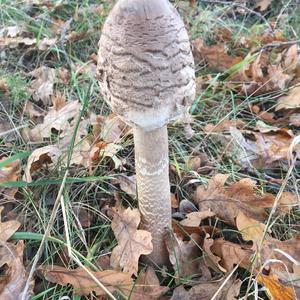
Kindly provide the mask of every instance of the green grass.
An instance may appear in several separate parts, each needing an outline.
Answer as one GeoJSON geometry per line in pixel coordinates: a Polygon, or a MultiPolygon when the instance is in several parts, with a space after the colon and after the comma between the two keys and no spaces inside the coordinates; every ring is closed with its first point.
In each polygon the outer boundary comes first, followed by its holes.
{"type": "MultiPolygon", "coordinates": [[[[79,123],[90,112],[107,116],[110,110],[102,98],[95,77],[84,74],[79,75],[72,71],[70,83],[66,85],[60,82],[55,83],[55,89],[65,93],[68,100],[79,100],[83,107],[67,154],[69,159],[67,165],[59,163],[50,170],[42,170],[34,176],[33,182],[29,183],[22,180],[0,184],[0,188],[19,187],[18,198],[13,208],[22,222],[22,228],[13,236],[12,240],[26,240],[25,261],[30,264],[33,260],[48,224],[55,200],[66,170],[70,173],[65,182],[63,194],[67,224],[63,222],[62,208],[60,208],[44,248],[39,264],[55,264],[62,263],[69,267],[77,264],[65,259],[66,246],[71,246],[73,252],[84,265],[96,270],[101,269],[97,261],[99,257],[111,252],[116,243],[110,224],[103,212],[105,205],[114,203],[116,193],[128,205],[136,206],[136,202],[131,199],[111,183],[111,179],[123,171],[114,170],[112,162],[106,159],[101,160],[90,175],[86,168],[70,166],[69,162],[75,145],[75,138],[79,123]],[[88,211],[93,219],[91,228],[82,228],[78,221],[78,208],[88,211]],[[66,228],[69,233],[68,242],[66,235],[66,228]]],[[[63,48],[59,42],[55,46],[43,52],[33,49],[11,48],[6,51],[6,59],[0,66],[0,78],[5,79],[8,85],[9,93],[0,95],[0,118],[8,122],[13,129],[10,140],[0,135],[0,156],[9,156],[10,158],[0,162],[0,168],[20,158],[23,168],[31,152],[54,141],[45,139],[44,143],[26,143],[22,137],[20,126],[32,127],[32,123],[22,115],[25,102],[32,99],[28,90],[32,79],[27,73],[41,66],[45,65],[58,70],[62,67],[69,68],[69,63],[83,65],[90,60],[90,55],[97,52],[97,46],[103,24],[111,6],[107,1],[68,1],[56,7],[22,5],[9,1],[0,1],[0,26],[22,26],[29,36],[38,40],[55,37],[52,29],[54,19],[72,20],[69,31],[83,36],[74,42],[66,43],[63,48]],[[99,4],[101,8],[101,15],[90,8],[99,4]]],[[[184,124],[173,124],[169,125],[170,162],[176,171],[171,174],[171,185],[179,200],[189,199],[197,184],[206,184],[213,174],[218,173],[230,174],[230,182],[234,182],[242,178],[251,178],[257,181],[263,191],[277,193],[279,186],[268,181],[268,177],[284,178],[287,171],[286,167],[248,172],[232,157],[224,154],[224,146],[202,130],[206,124],[217,124],[225,118],[242,119],[248,128],[253,127],[257,121],[256,117],[248,113],[249,104],[257,104],[269,106],[275,103],[272,94],[247,98],[231,91],[225,84],[225,79],[250,61],[252,57],[237,65],[225,74],[213,73],[211,85],[197,96],[191,110],[194,121],[191,126],[194,131],[193,138],[187,138],[184,124]],[[187,168],[187,162],[191,156],[199,153],[205,153],[214,166],[213,172],[206,175],[199,174],[187,168]],[[214,84],[218,84],[221,88],[214,90],[214,84]]],[[[243,34],[260,33],[268,27],[258,18],[247,14],[229,18],[231,5],[216,5],[213,10],[208,4],[200,3],[198,9],[185,11],[180,7],[188,1],[175,1],[188,27],[191,39],[201,38],[210,43],[215,43],[215,34],[218,29],[229,29],[237,42],[243,34]]],[[[299,233],[300,214],[297,210],[287,216],[274,219],[272,230],[276,238],[285,240],[299,233]]],[[[37,293],[32,300],[58,299],[67,295],[74,300],[80,299],[73,295],[72,288],[49,284],[44,280],[44,290],[37,293]]],[[[300,32],[299,7],[293,13],[294,4],[293,0],[285,12],[290,12],[287,22],[288,26],[281,25],[289,39],[296,39],[300,32]]],[[[132,137],[127,137],[122,140],[123,149],[118,155],[126,161],[126,175],[134,175],[133,142],[132,137]]],[[[286,188],[294,192],[300,178],[300,170],[298,165],[293,171],[286,188]]],[[[169,273],[163,280],[164,285],[175,287],[174,274],[169,273]]],[[[201,65],[197,65],[197,76],[208,73],[201,65]]],[[[220,226],[223,235],[231,235],[230,229],[220,226]]],[[[274,5],[274,11],[279,11],[283,4],[274,5]]],[[[81,299],[96,299],[92,296],[81,299]]],[[[44,110],[49,110],[39,103],[44,110]]],[[[245,279],[250,274],[243,274],[245,279]]]]}

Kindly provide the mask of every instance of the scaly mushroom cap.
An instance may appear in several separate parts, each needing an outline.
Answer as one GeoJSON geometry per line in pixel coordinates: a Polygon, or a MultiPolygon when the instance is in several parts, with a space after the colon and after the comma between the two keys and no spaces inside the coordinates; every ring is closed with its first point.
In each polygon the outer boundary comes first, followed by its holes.
{"type": "Polygon", "coordinates": [[[98,67],[98,73],[101,92],[115,113],[119,115],[129,124],[141,127],[147,131],[162,127],[171,120],[177,119],[186,114],[195,96],[195,81],[194,62],[188,36],[183,23],[174,7],[166,0],[119,0],[109,15],[103,28],[99,44],[98,67]]]}

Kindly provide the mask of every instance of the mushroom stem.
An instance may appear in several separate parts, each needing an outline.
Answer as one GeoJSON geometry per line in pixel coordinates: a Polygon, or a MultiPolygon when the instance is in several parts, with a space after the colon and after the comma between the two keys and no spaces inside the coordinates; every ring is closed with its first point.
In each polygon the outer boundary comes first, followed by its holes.
{"type": "Polygon", "coordinates": [[[134,130],[135,157],[138,197],[139,207],[142,217],[142,222],[141,227],[146,230],[152,232],[153,252],[147,258],[155,264],[160,266],[168,264],[168,253],[164,241],[166,228],[171,228],[171,204],[170,193],[169,170],[168,145],[168,137],[167,126],[162,127],[151,131],[144,131],[143,129],[135,127],[134,130]]]}

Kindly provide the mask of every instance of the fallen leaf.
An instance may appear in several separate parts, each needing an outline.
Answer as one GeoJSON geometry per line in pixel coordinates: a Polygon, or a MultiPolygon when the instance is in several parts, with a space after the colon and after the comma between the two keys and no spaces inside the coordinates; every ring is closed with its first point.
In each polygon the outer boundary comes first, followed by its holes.
{"type": "Polygon", "coordinates": [[[165,286],[161,286],[153,268],[149,267],[148,267],[146,271],[143,271],[139,274],[137,279],[134,285],[134,289],[131,293],[130,299],[133,300],[139,300],[144,298],[148,300],[155,300],[159,298],[162,294],[166,293],[169,289],[169,288],[165,286]]]}
{"type": "Polygon", "coordinates": [[[226,273],[226,269],[223,268],[220,263],[221,259],[220,257],[214,254],[211,250],[212,245],[214,244],[214,240],[207,234],[204,240],[203,247],[204,253],[203,258],[207,266],[217,272],[221,272],[219,271],[226,273]]]}
{"type": "Polygon", "coordinates": [[[198,204],[200,211],[210,210],[216,214],[216,216],[225,222],[235,226],[235,219],[240,211],[243,211],[245,214],[262,221],[266,218],[267,214],[264,207],[271,207],[275,200],[274,196],[270,194],[260,194],[255,191],[255,182],[250,179],[243,179],[231,185],[226,189],[224,185],[229,176],[230,175],[218,174],[209,180],[207,188],[202,185],[197,187],[196,191],[193,197],[195,202],[198,204]]]}
{"type": "Polygon", "coordinates": [[[238,119],[228,120],[226,119],[219,122],[219,123],[215,125],[211,124],[207,124],[204,128],[204,132],[211,133],[211,132],[216,133],[224,132],[225,131],[229,131],[230,127],[234,127],[239,128],[243,127],[245,124],[242,120],[238,119]]]}
{"type": "Polygon", "coordinates": [[[114,269],[118,270],[120,269],[127,273],[137,275],[138,269],[138,262],[141,255],[147,255],[151,253],[153,249],[151,233],[144,230],[139,230],[137,229],[140,222],[140,212],[136,209],[128,208],[124,210],[117,209],[115,210],[111,226],[117,240],[118,244],[113,250],[111,256],[111,264],[114,269]]]}
{"type": "Polygon", "coordinates": [[[241,61],[242,61],[243,58],[238,56],[239,57],[233,57],[227,54],[227,52],[225,49],[225,45],[223,44],[218,44],[210,46],[205,45],[204,41],[200,38],[198,38],[192,42],[194,48],[194,52],[196,56],[200,56],[204,57],[210,67],[222,72],[226,71],[233,66],[241,61]]]}
{"type": "Polygon", "coordinates": [[[297,127],[300,127],[300,113],[295,113],[291,115],[289,119],[290,124],[297,127]]]}
{"type": "Polygon", "coordinates": [[[1,214],[3,210],[4,206],[0,206],[0,242],[2,243],[7,241],[18,229],[21,225],[21,223],[16,220],[12,220],[4,222],[1,221],[1,214]]]}
{"type": "Polygon", "coordinates": [[[270,5],[272,1],[273,0],[256,0],[255,8],[259,10],[260,11],[265,11],[270,5]]]}
{"type": "Polygon", "coordinates": [[[32,91],[33,95],[32,95],[34,100],[37,101],[41,100],[46,107],[50,102],[51,97],[53,94],[53,88],[56,77],[56,74],[55,69],[44,66],[38,68],[28,74],[36,78],[32,83],[31,86],[32,91]]]}
{"type": "Polygon", "coordinates": [[[197,227],[199,226],[202,221],[202,220],[215,216],[215,213],[211,211],[207,210],[208,211],[202,211],[192,212],[186,215],[186,219],[185,219],[179,222],[182,226],[197,227]]]}
{"type": "Polygon", "coordinates": [[[237,279],[230,278],[225,284],[223,283],[226,279],[219,281],[215,282],[201,283],[194,286],[187,291],[182,285],[176,288],[173,293],[171,300],[205,300],[209,299],[220,300],[229,300],[238,299],[242,282],[241,280],[237,279]],[[219,288],[224,284],[224,285],[221,289],[219,288]]]}
{"type": "Polygon", "coordinates": [[[211,162],[205,153],[202,153],[198,155],[191,158],[187,163],[187,167],[192,170],[200,174],[204,174],[205,175],[212,171],[214,169],[214,165],[213,162],[211,162]]]}
{"type": "Polygon", "coordinates": [[[28,159],[25,171],[24,178],[27,182],[32,182],[32,174],[38,170],[39,170],[44,166],[48,167],[50,169],[57,163],[61,153],[57,146],[49,145],[35,150],[32,152],[28,159]]]}
{"type": "MultiPolygon", "coordinates": [[[[99,296],[105,296],[106,294],[103,290],[84,269],[80,268],[74,269],[67,269],[60,266],[52,265],[50,266],[43,266],[38,268],[38,272],[40,276],[45,278],[48,282],[56,283],[60,285],[65,286],[69,284],[73,286],[75,295],[86,296],[94,292],[99,296]]],[[[113,270],[107,270],[103,271],[90,271],[111,293],[117,291],[129,296],[132,288],[133,284],[130,274],[118,272],[113,270]]]]}
{"type": "Polygon", "coordinates": [[[288,95],[280,97],[278,101],[278,103],[275,109],[277,111],[283,109],[291,109],[300,108],[300,86],[296,86],[289,91],[288,95]]]}
{"type": "Polygon", "coordinates": [[[166,240],[167,249],[169,253],[169,258],[178,279],[189,277],[187,278],[201,277],[201,263],[203,263],[203,259],[201,257],[201,241],[199,235],[195,234],[191,234],[191,241],[184,241],[179,237],[174,234],[168,236],[166,240]]]}
{"type": "Polygon", "coordinates": [[[297,298],[294,292],[293,288],[289,287],[286,286],[281,283],[276,275],[271,275],[267,276],[260,274],[256,277],[257,282],[262,285],[266,288],[266,292],[270,297],[270,299],[276,300],[280,300],[284,299],[285,300],[297,300],[297,298]]]}
{"type": "Polygon", "coordinates": [[[116,178],[116,183],[120,184],[120,187],[122,191],[123,191],[133,198],[135,198],[137,193],[136,188],[136,176],[134,175],[130,176],[126,176],[122,174],[123,175],[118,176],[117,180],[116,178]]]}
{"type": "Polygon", "coordinates": [[[237,244],[227,241],[223,238],[219,238],[214,240],[212,245],[209,247],[212,253],[222,259],[217,263],[227,270],[229,273],[237,264],[242,268],[249,270],[251,266],[251,259],[255,252],[251,248],[251,246],[245,245],[241,245],[237,244]]]}
{"type": "Polygon", "coordinates": [[[239,212],[236,219],[236,225],[239,231],[242,235],[242,238],[246,241],[253,241],[255,248],[258,249],[258,247],[264,235],[265,229],[266,226],[256,220],[250,218],[246,216],[243,212],[239,212]]]}
{"type": "MultiPolygon", "coordinates": [[[[23,257],[24,245],[23,241],[19,241],[16,245],[9,243],[3,243],[0,247],[0,266],[2,270],[6,270],[1,274],[0,283],[0,299],[11,300],[21,300],[24,288],[28,277],[27,273],[23,264],[23,257]]],[[[33,290],[34,283],[32,282],[28,291],[27,295],[24,295],[26,299],[30,299],[33,294],[32,290],[33,290]]]]}

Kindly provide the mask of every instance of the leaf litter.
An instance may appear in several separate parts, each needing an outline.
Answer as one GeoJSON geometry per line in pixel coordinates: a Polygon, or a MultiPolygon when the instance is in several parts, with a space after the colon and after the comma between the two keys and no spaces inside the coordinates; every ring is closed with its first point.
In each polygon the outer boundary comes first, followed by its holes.
{"type": "MultiPolygon", "coordinates": [[[[252,274],[258,284],[263,286],[269,299],[296,299],[299,292],[299,236],[295,235],[283,240],[276,239],[273,228],[267,228],[269,213],[277,202],[275,218],[290,217],[299,205],[299,197],[293,188],[276,195],[274,191],[266,193],[253,176],[244,172],[251,170],[275,170],[290,162],[291,147],[299,136],[299,90],[300,68],[298,43],[290,43],[281,30],[260,32],[255,29],[246,34],[242,31],[235,40],[230,30],[218,30],[214,33],[217,38],[215,44],[203,37],[194,39],[193,44],[195,56],[200,67],[204,62],[211,74],[201,74],[197,79],[198,93],[209,91],[214,95],[224,88],[240,98],[238,105],[253,99],[255,103],[249,105],[233,118],[227,116],[214,124],[211,120],[199,128],[192,123],[193,138],[199,134],[222,145],[222,158],[230,159],[242,170],[243,180],[220,172],[217,160],[212,163],[208,157],[209,150],[203,153],[193,148],[189,159],[184,161],[185,166],[180,172],[180,183],[172,182],[173,186],[183,190],[172,194],[173,230],[166,240],[172,269],[156,271],[150,267],[142,269],[141,256],[152,252],[151,233],[139,229],[140,215],[138,210],[130,208],[136,198],[134,167],[130,163],[132,149],[126,144],[131,138],[131,129],[115,115],[104,116],[102,112],[97,116],[89,111],[82,115],[82,103],[70,93],[65,92],[72,81],[70,71],[63,66],[56,69],[52,63],[41,64],[27,73],[29,97],[21,110],[30,123],[21,131],[22,137],[32,150],[27,162],[18,159],[0,168],[0,183],[15,182],[22,178],[32,184],[41,176],[45,177],[57,168],[68,164],[85,169],[91,176],[103,162],[112,162],[107,168],[114,178],[111,182],[114,189],[121,190],[126,194],[126,208],[119,205],[108,209],[112,218],[111,227],[117,242],[110,253],[103,253],[110,264],[106,264],[105,270],[90,270],[110,291],[135,299],[158,299],[162,296],[167,299],[237,299],[242,293],[239,274],[227,277],[236,267],[252,274]],[[265,105],[264,96],[272,93],[272,100],[265,105]],[[192,192],[184,190],[186,182],[194,188],[192,192]],[[171,270],[175,284],[169,284],[168,277],[171,270]],[[215,71],[222,75],[220,80],[215,80],[215,71]],[[254,116],[256,122],[249,122],[249,115],[254,116]],[[74,141],[71,157],[67,153],[74,141]],[[235,235],[227,235],[226,230],[233,231],[235,235]]],[[[6,53],[20,49],[37,53],[49,53],[62,42],[68,46],[82,40],[92,32],[91,28],[78,32],[72,31],[70,24],[67,20],[54,19],[51,28],[52,35],[38,39],[21,26],[7,26],[0,30],[0,56],[7,59],[6,53]],[[60,40],[65,33],[65,40],[60,40]]],[[[7,240],[24,224],[10,219],[1,222],[1,265],[5,270],[0,282],[0,297],[7,299],[18,299],[28,276],[23,259],[24,243],[12,243],[7,240]]],[[[75,294],[105,297],[105,293],[81,267],[56,265],[63,261],[58,258],[53,265],[41,265],[36,273],[47,281],[63,286],[71,285],[75,294]]],[[[86,61],[73,63],[75,75],[84,85],[85,76],[94,77],[96,57],[94,53],[86,61]]],[[[6,188],[0,187],[1,200],[14,202],[19,188],[6,188]]],[[[271,1],[260,0],[253,2],[253,8],[261,12],[268,12],[272,6],[271,1]]],[[[11,87],[6,80],[0,79],[0,96],[12,97],[11,87]]],[[[61,6],[45,5],[38,1],[29,4],[29,8],[57,9],[61,6]]],[[[80,217],[84,228],[94,226],[95,219],[80,217]]],[[[300,149],[297,143],[291,151],[297,160],[300,156],[300,149]]],[[[248,13],[239,5],[233,7],[238,15],[248,13]]],[[[1,132],[12,129],[0,121],[1,132]]],[[[102,16],[107,16],[102,7],[94,9],[102,16]]],[[[32,280],[28,295],[33,293],[34,280],[32,280]]],[[[189,1],[193,9],[197,9],[196,1],[189,1]]],[[[274,178],[273,182],[282,182],[282,178],[274,178]]],[[[6,153],[1,159],[9,157],[6,153]]]]}

